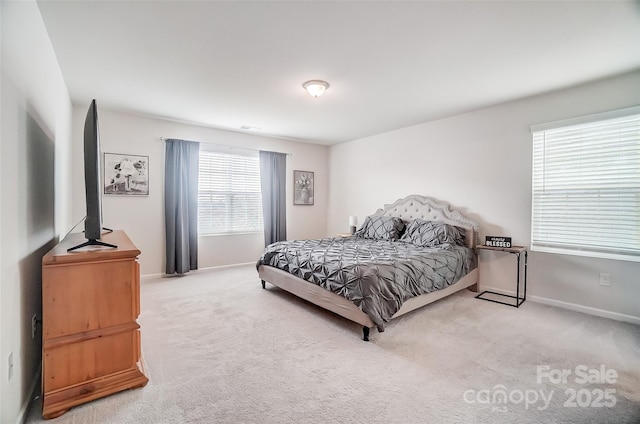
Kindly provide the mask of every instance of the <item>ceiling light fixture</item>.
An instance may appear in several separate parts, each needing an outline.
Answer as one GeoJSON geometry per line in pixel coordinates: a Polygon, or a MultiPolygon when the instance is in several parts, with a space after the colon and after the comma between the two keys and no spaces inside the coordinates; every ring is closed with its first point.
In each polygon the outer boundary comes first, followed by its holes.
{"type": "Polygon", "coordinates": [[[309,94],[314,97],[318,97],[322,95],[329,86],[330,85],[326,81],[318,80],[311,80],[305,82],[302,86],[306,89],[309,94]]]}

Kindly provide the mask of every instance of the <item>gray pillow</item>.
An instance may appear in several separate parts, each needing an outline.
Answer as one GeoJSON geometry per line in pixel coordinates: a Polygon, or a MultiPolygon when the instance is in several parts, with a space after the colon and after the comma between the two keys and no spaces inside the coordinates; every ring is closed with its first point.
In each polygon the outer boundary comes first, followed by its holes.
{"type": "Polygon", "coordinates": [[[354,235],[365,238],[376,239],[395,240],[399,239],[405,226],[404,222],[401,218],[386,216],[367,216],[362,226],[354,235]]]}
{"type": "Polygon", "coordinates": [[[402,236],[401,241],[408,242],[421,247],[433,247],[449,243],[449,244],[465,246],[466,233],[465,229],[438,221],[427,221],[420,219],[415,219],[410,223],[402,236]]]}

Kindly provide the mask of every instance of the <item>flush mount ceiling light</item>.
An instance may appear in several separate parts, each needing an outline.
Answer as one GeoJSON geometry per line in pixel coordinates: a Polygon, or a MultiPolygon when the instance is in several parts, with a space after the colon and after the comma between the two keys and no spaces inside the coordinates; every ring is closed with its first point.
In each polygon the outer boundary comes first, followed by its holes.
{"type": "Polygon", "coordinates": [[[318,80],[311,80],[305,82],[302,86],[306,89],[309,94],[314,97],[318,97],[322,95],[329,86],[329,85],[326,81],[318,80]]]}

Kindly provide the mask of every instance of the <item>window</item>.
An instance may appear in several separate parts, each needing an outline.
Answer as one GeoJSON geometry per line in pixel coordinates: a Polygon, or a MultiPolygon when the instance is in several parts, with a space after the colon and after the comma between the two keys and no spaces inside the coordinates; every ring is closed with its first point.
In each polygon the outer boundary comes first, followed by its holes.
{"type": "Polygon", "coordinates": [[[532,250],[636,261],[640,261],[640,106],[619,111],[545,125],[533,126],[532,225],[532,250]]]}
{"type": "Polygon", "coordinates": [[[263,230],[262,204],[260,186],[259,159],[257,155],[246,155],[200,150],[198,200],[198,231],[200,235],[210,235],[236,233],[259,232],[263,230]]]}

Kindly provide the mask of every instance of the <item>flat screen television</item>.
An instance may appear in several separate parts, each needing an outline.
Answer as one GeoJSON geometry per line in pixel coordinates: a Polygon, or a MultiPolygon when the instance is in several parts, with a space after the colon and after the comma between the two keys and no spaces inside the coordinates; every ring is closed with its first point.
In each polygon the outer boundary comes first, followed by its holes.
{"type": "Polygon", "coordinates": [[[118,246],[100,241],[103,229],[110,232],[110,229],[103,228],[102,223],[102,192],[101,163],[101,154],[97,108],[95,98],[91,103],[85,119],[84,132],[84,166],[85,188],[86,211],[84,235],[87,241],[76,246],[69,248],[68,251],[79,249],[88,246],[101,246],[115,248],[118,246]]]}

